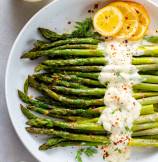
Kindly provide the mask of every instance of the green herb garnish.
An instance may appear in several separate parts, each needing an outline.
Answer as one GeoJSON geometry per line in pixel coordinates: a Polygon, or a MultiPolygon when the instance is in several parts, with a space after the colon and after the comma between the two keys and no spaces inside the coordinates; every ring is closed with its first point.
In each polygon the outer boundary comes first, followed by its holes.
{"type": "Polygon", "coordinates": [[[82,148],[77,151],[75,159],[79,162],[82,162],[82,156],[81,158],[82,154],[84,154],[89,157],[95,156],[93,155],[97,153],[97,149],[96,149],[92,147],[87,147],[89,148],[82,148]]]}

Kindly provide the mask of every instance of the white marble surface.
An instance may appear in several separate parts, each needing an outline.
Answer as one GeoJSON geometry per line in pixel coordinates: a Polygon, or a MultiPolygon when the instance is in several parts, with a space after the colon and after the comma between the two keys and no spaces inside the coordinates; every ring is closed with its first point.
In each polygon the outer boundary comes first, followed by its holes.
{"type": "MultiPolygon", "coordinates": [[[[28,151],[27,151],[18,138],[11,124],[8,114],[5,100],[4,85],[5,70],[10,49],[17,35],[21,29],[30,18],[35,13],[42,7],[52,0],[44,0],[41,2],[33,3],[25,2],[22,0],[0,0],[0,162],[37,162],[28,151]]],[[[156,0],[152,0],[154,1],[158,3],[158,1],[156,0]]]]}

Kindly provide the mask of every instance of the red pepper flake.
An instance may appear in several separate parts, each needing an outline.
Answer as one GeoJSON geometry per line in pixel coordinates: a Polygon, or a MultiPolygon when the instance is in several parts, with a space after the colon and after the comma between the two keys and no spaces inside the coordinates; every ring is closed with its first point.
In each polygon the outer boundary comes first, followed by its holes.
{"type": "Polygon", "coordinates": [[[108,158],[109,154],[107,151],[104,155],[105,155],[106,158],[107,156],[108,158]]]}
{"type": "Polygon", "coordinates": [[[139,12],[140,11],[136,10],[137,14],[139,14],[139,12]]]}
{"type": "Polygon", "coordinates": [[[130,26],[127,26],[127,29],[130,29],[130,26]]]}
{"type": "Polygon", "coordinates": [[[112,49],[114,46],[112,43],[111,45],[112,49]]]}
{"type": "Polygon", "coordinates": [[[128,20],[128,17],[126,15],[125,19],[128,20]]]}
{"type": "Polygon", "coordinates": [[[127,88],[125,87],[122,89],[127,90],[127,88]]]}
{"type": "Polygon", "coordinates": [[[88,9],[88,13],[91,13],[93,11],[89,10],[88,9]]]}
{"type": "Polygon", "coordinates": [[[116,126],[118,123],[119,122],[115,122],[116,126]]]}
{"type": "Polygon", "coordinates": [[[98,9],[99,5],[100,4],[94,4],[94,9],[98,9]]]}
{"type": "Polygon", "coordinates": [[[126,138],[127,139],[129,140],[130,139],[127,135],[126,138]]]}
{"type": "Polygon", "coordinates": [[[124,40],[125,43],[128,43],[128,40],[124,40]]]}
{"type": "Polygon", "coordinates": [[[108,18],[108,16],[105,16],[105,20],[109,19],[108,18]]]}
{"type": "Polygon", "coordinates": [[[117,145],[117,142],[113,142],[114,145],[117,145]]]}
{"type": "Polygon", "coordinates": [[[119,139],[119,143],[122,143],[124,141],[120,140],[119,139]]]}

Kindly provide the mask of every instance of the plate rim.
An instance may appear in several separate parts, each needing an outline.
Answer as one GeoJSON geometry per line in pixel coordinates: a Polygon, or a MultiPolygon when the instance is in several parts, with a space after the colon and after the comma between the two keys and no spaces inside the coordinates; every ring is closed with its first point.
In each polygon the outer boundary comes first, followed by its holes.
{"type": "MultiPolygon", "coordinates": [[[[11,123],[16,134],[23,145],[26,149],[34,158],[40,162],[41,162],[41,158],[40,160],[39,157],[34,154],[30,148],[30,147],[27,146],[24,142],[22,138],[18,132],[18,130],[17,130],[15,122],[12,120],[14,120],[11,114],[9,106],[9,101],[10,103],[8,96],[7,98],[8,87],[7,82],[8,84],[9,67],[10,67],[11,60],[13,53],[13,52],[16,47],[16,45],[20,38],[23,32],[29,25],[32,21],[34,19],[42,12],[48,8],[52,5],[55,5],[58,1],[62,1],[60,0],[53,0],[53,1],[44,6],[31,17],[24,25],[18,34],[12,45],[12,46],[10,50],[7,62],[7,64],[5,72],[5,97],[7,109],[11,123]]],[[[145,0],[149,3],[150,3],[158,8],[158,3],[154,2],[156,1],[150,0],[145,0]]],[[[129,1],[127,0],[126,0],[124,1],[129,1]]]]}

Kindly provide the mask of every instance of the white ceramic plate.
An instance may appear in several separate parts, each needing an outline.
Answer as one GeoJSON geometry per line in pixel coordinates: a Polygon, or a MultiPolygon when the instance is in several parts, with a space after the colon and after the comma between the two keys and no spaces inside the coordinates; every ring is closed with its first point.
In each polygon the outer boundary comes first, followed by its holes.
{"type": "MultiPolygon", "coordinates": [[[[47,6],[42,9],[27,23],[20,33],[15,42],[12,48],[8,62],[7,70],[6,75],[6,98],[9,112],[12,123],[19,137],[28,150],[32,153],[34,157],[38,159],[41,162],[74,162],[74,152],[77,148],[59,148],[47,151],[48,152],[42,152],[38,150],[39,145],[45,140],[32,136],[25,131],[25,123],[26,119],[22,114],[19,108],[20,101],[17,94],[17,89],[22,89],[24,80],[28,74],[33,73],[34,68],[37,63],[36,61],[20,60],[21,54],[26,50],[30,49],[34,39],[41,39],[37,32],[37,27],[46,27],[54,29],[59,32],[69,31],[73,25],[73,23],[69,26],[67,22],[70,21],[72,22],[80,20],[92,14],[86,12],[93,7],[95,3],[103,3],[103,1],[105,5],[105,0],[56,0],[47,6]]],[[[158,149],[149,148],[144,150],[135,148],[132,154],[130,162],[141,162],[139,161],[148,162],[158,162],[158,149]]],[[[158,28],[158,6],[146,0],[137,0],[146,6],[150,14],[151,20],[152,21],[150,29],[154,32],[157,26],[158,28]]],[[[102,157],[98,155],[92,159],[84,157],[84,162],[89,162],[94,161],[99,162],[103,162],[102,157]]]]}

